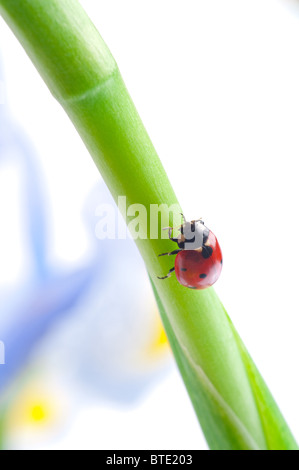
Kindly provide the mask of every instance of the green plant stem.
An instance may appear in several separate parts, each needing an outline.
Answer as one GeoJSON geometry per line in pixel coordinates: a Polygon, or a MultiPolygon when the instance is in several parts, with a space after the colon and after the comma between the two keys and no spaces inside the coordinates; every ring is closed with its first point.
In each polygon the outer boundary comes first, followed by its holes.
{"type": "MultiPolygon", "coordinates": [[[[115,199],[122,194],[126,196],[128,205],[139,203],[145,206],[149,214],[151,204],[176,204],[177,200],[160,161],[128,93],[115,62],[102,39],[77,0],[0,0],[0,12],[21,42],[53,94],[67,112],[85,143],[115,199]]],[[[149,220],[141,228],[148,238],[136,241],[153,283],[167,333],[201,424],[211,448],[224,449],[264,449],[274,447],[268,433],[276,433],[275,446],[279,448],[295,448],[296,444],[276,406],[269,410],[272,426],[269,432],[259,406],[260,398],[253,385],[253,381],[248,369],[239,340],[213,288],[202,291],[193,291],[180,286],[174,277],[162,282],[156,276],[165,274],[174,263],[167,257],[158,258],[158,254],[173,249],[172,241],[149,239],[149,220]]],[[[123,216],[129,220],[124,210],[123,216]]]]}

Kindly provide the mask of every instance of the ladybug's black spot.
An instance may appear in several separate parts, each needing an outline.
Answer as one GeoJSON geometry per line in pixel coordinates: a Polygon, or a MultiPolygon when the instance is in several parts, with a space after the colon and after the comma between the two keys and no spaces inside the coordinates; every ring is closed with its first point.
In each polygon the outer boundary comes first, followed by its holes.
{"type": "Polygon", "coordinates": [[[181,271],[186,272],[188,270],[185,268],[181,268],[181,271]]]}
{"type": "Polygon", "coordinates": [[[203,273],[199,275],[199,278],[204,279],[207,277],[207,274],[203,273]]]}
{"type": "Polygon", "coordinates": [[[222,266],[223,262],[223,260],[222,258],[220,263],[221,263],[222,266]]]}
{"type": "Polygon", "coordinates": [[[212,256],[213,252],[213,248],[209,246],[203,246],[202,253],[203,258],[207,259],[212,256]]]}

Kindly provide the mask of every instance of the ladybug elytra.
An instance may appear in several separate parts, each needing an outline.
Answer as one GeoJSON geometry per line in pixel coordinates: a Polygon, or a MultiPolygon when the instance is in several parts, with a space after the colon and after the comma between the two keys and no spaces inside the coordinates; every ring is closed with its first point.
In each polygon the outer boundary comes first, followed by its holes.
{"type": "Polygon", "coordinates": [[[178,244],[178,249],[168,253],[163,253],[158,256],[172,255],[176,255],[174,268],[170,269],[169,273],[163,277],[159,277],[159,279],[166,279],[174,272],[179,283],[189,288],[198,290],[212,286],[218,279],[221,273],[223,260],[220,246],[216,237],[211,230],[209,230],[201,219],[187,222],[182,213],[184,222],[178,229],[180,233],[178,237],[174,238],[172,234],[174,229],[168,227],[169,239],[178,244]]]}

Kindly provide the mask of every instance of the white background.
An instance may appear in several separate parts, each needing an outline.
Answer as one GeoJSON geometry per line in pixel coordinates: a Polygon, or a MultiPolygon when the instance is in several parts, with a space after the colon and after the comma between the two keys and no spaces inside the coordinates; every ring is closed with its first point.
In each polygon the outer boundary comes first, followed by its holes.
{"type": "MultiPolygon", "coordinates": [[[[129,90],[175,189],[186,215],[191,218],[203,217],[207,224],[217,235],[224,253],[224,270],[216,288],[235,325],[269,386],[295,435],[299,440],[299,388],[298,369],[299,347],[299,308],[298,304],[299,262],[298,182],[299,126],[299,3],[275,0],[188,0],[184,2],[173,0],[107,0],[101,1],[81,0],[115,57],[129,90]]],[[[8,103],[15,120],[20,123],[30,137],[40,157],[47,184],[51,192],[51,209],[49,216],[55,224],[53,256],[64,261],[75,262],[79,240],[83,255],[86,242],[81,226],[80,214],[82,202],[98,176],[94,165],[64,113],[54,101],[22,49],[1,19],[0,24],[0,40],[7,85],[8,103]]],[[[131,412],[105,409],[99,415],[103,425],[119,420],[119,429],[106,434],[105,448],[150,448],[207,448],[179,378],[174,372],[131,412]]],[[[94,427],[95,435],[102,427],[92,410],[86,414],[67,442],[70,447],[77,444],[96,446],[96,439],[84,442],[81,428],[94,427]]],[[[1,257],[13,279],[15,259],[5,250],[1,257]]]]}

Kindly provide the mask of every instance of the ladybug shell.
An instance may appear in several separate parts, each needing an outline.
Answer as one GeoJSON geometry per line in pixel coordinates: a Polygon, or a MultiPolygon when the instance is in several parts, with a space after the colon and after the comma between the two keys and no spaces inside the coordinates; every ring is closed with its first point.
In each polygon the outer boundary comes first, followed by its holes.
{"type": "Polygon", "coordinates": [[[212,286],[220,276],[222,268],[222,252],[216,237],[210,230],[208,239],[204,246],[202,251],[198,250],[183,250],[176,255],[175,262],[175,272],[178,282],[184,286],[194,289],[203,289],[212,286]]]}

